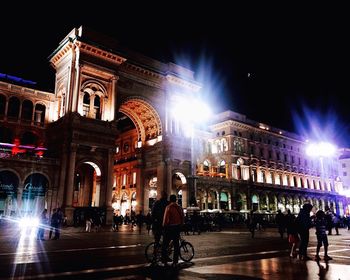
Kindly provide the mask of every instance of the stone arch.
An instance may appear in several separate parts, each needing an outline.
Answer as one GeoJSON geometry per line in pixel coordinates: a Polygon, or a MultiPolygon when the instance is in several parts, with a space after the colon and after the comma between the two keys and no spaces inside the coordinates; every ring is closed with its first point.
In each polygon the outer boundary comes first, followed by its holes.
{"type": "Polygon", "coordinates": [[[231,209],[232,201],[231,203],[232,199],[231,194],[229,190],[224,188],[220,192],[219,202],[220,204],[220,209],[225,210],[233,210],[231,209]]]}
{"type": "Polygon", "coordinates": [[[103,177],[102,171],[103,169],[101,163],[93,159],[87,158],[83,158],[76,163],[75,171],[74,175],[73,198],[73,207],[100,207],[101,198],[100,198],[102,186],[102,175],[103,177]]]}
{"type": "Polygon", "coordinates": [[[138,135],[139,140],[143,143],[148,140],[150,140],[162,135],[162,125],[161,120],[158,113],[154,108],[149,102],[138,97],[132,97],[125,100],[120,107],[119,111],[127,116],[132,120],[136,127],[138,135]]]}
{"type": "Polygon", "coordinates": [[[34,105],[33,107],[33,102],[31,100],[25,99],[22,103],[21,115],[21,119],[27,121],[31,121],[32,119],[33,111],[34,105]]]}
{"type": "MultiPolygon", "coordinates": [[[[172,193],[174,192],[177,196],[178,204],[183,207],[185,208],[187,207],[186,203],[187,199],[187,180],[185,176],[182,172],[178,171],[175,171],[172,177],[172,193]]],[[[196,198],[192,197],[191,196],[190,206],[196,206],[197,202],[196,198]]]]}
{"type": "Polygon", "coordinates": [[[104,108],[104,99],[109,97],[108,96],[106,88],[103,84],[96,80],[89,79],[83,83],[81,87],[80,100],[82,100],[82,112],[84,116],[91,117],[97,119],[101,119],[104,108]]]}
{"type": "Polygon", "coordinates": [[[16,211],[16,205],[17,193],[20,182],[20,178],[18,173],[13,170],[9,169],[3,169],[1,170],[0,171],[0,213],[1,213],[6,216],[10,216],[12,213],[16,211]]]}
{"type": "Polygon", "coordinates": [[[25,177],[23,186],[22,199],[22,204],[21,209],[23,213],[37,214],[42,212],[43,210],[48,208],[47,193],[51,185],[50,184],[49,178],[45,173],[39,172],[34,172],[25,177]]]}
{"type": "Polygon", "coordinates": [[[19,116],[20,105],[20,101],[17,97],[13,96],[9,98],[8,109],[8,110],[7,114],[8,118],[12,119],[16,119],[17,120],[19,116]]]}
{"type": "Polygon", "coordinates": [[[35,174],[39,174],[45,177],[48,182],[48,188],[49,190],[52,185],[52,183],[50,178],[46,173],[39,171],[35,171],[34,173],[32,172],[27,172],[23,177],[23,181],[22,179],[21,184],[24,184],[26,179],[30,176],[35,173],[35,174]]]}
{"type": "Polygon", "coordinates": [[[42,102],[37,102],[34,107],[35,113],[35,120],[34,118],[35,123],[39,123],[43,124],[45,123],[46,111],[46,104],[42,102]]]}

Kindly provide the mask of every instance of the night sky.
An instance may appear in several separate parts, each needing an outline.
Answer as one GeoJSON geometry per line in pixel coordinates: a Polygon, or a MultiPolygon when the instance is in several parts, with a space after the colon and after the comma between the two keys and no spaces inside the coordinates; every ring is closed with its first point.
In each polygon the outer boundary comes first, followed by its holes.
{"type": "Polygon", "coordinates": [[[124,46],[164,62],[174,62],[194,70],[197,78],[204,86],[203,97],[211,103],[215,112],[231,109],[245,115],[249,118],[280,128],[301,134],[311,139],[332,141],[341,146],[350,146],[350,115],[348,111],[350,98],[349,19],[346,7],[324,6],[259,6],[252,3],[248,6],[240,7],[227,4],[231,1],[211,1],[208,5],[190,6],[179,1],[167,2],[163,5],[152,5],[152,0],[141,5],[136,3],[126,5],[123,1],[111,1],[112,5],[90,6],[86,4],[82,10],[76,6],[66,10],[63,2],[55,2],[46,7],[20,4],[8,7],[7,17],[0,17],[1,31],[0,73],[5,73],[38,82],[38,88],[54,91],[54,73],[49,64],[47,58],[72,28],[84,25],[115,38],[124,46]],[[50,9],[55,4],[55,10],[50,9]]]}

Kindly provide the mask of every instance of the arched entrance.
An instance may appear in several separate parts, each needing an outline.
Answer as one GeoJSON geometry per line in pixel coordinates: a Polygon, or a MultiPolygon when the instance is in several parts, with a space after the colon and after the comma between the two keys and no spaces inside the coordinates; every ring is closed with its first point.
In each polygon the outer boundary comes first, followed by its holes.
{"type": "MultiPolygon", "coordinates": [[[[159,177],[156,169],[150,169],[141,175],[142,169],[140,166],[155,166],[154,157],[144,157],[145,147],[149,153],[153,146],[162,140],[162,130],[160,117],[152,105],[147,101],[138,97],[130,97],[123,101],[116,116],[118,131],[120,132],[116,140],[116,151],[114,169],[114,175],[116,182],[115,192],[120,194],[125,193],[128,195],[129,211],[131,206],[136,211],[141,210],[146,213],[152,208],[155,201],[160,195],[160,191],[157,187],[157,178],[164,178],[162,173],[159,177]],[[135,201],[131,201],[133,192],[135,195],[135,201]]],[[[163,181],[158,183],[162,188],[165,182],[163,181]]],[[[127,205],[125,201],[123,205],[127,205]]]]}
{"type": "Polygon", "coordinates": [[[77,166],[75,174],[74,186],[73,199],[73,207],[100,207],[100,199],[101,177],[101,169],[94,163],[89,161],[85,161],[77,166]]]}
{"type": "Polygon", "coordinates": [[[157,177],[153,177],[149,180],[149,184],[148,201],[148,208],[151,209],[152,209],[155,202],[157,198],[158,191],[157,190],[157,177]]]}
{"type": "MultiPolygon", "coordinates": [[[[172,180],[173,188],[172,186],[172,191],[174,191],[177,196],[177,203],[181,206],[185,208],[187,207],[187,202],[186,204],[187,198],[186,186],[187,182],[186,177],[180,172],[176,172],[173,176],[172,180]]],[[[193,206],[197,205],[197,201],[195,199],[194,201],[190,201],[190,205],[193,206]]]]}
{"type": "Polygon", "coordinates": [[[220,196],[220,209],[225,210],[231,210],[230,203],[230,196],[229,192],[225,191],[221,191],[220,196]]]}
{"type": "Polygon", "coordinates": [[[0,215],[3,215],[8,216],[14,213],[16,210],[17,191],[19,183],[19,180],[16,174],[10,171],[6,170],[2,171],[0,171],[0,215]]]}
{"type": "Polygon", "coordinates": [[[47,209],[47,202],[45,198],[49,183],[46,177],[42,174],[38,173],[30,174],[26,179],[24,183],[22,198],[22,214],[33,214],[37,215],[43,211],[43,209],[47,209]]]}

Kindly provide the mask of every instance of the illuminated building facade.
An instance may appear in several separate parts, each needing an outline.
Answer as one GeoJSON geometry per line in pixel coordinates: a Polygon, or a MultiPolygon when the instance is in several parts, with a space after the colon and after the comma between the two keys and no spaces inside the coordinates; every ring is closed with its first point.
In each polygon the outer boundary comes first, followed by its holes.
{"type": "Polygon", "coordinates": [[[202,209],[220,209],[246,212],[254,210],[264,213],[273,213],[280,209],[285,212],[288,208],[292,213],[298,213],[302,205],[306,202],[310,202],[318,209],[324,209],[328,205],[343,216],[346,205],[346,200],[344,196],[339,195],[343,189],[342,183],[338,175],[338,164],[337,155],[321,160],[317,158],[311,158],[306,155],[306,148],[309,143],[296,134],[277,129],[269,126],[246,118],[246,116],[232,111],[228,111],[217,115],[214,123],[210,127],[210,136],[202,139],[202,149],[198,158],[196,182],[197,200],[202,209]]]}
{"type": "Polygon", "coordinates": [[[304,142],[296,136],[285,132],[280,133],[251,121],[244,116],[233,112],[220,113],[207,130],[197,130],[189,137],[187,127],[172,110],[180,101],[200,94],[201,85],[195,81],[193,72],[173,63],[163,63],[129,51],[110,39],[80,27],[71,31],[62,41],[50,57],[50,62],[56,72],[55,91],[50,93],[7,82],[0,82],[0,156],[0,211],[6,214],[38,212],[47,207],[50,213],[56,207],[63,207],[69,225],[78,222],[80,212],[87,208],[102,209],[107,223],[111,222],[113,210],[119,210],[123,216],[126,212],[143,210],[145,214],[162,191],[178,194],[178,199],[184,208],[197,203],[201,209],[221,209],[235,211],[246,211],[253,209],[268,211],[288,208],[297,213],[303,201],[310,200],[318,207],[332,205],[342,214],[342,197],[337,194],[341,185],[331,163],[321,175],[317,162],[306,159],[303,153],[304,142]]]}

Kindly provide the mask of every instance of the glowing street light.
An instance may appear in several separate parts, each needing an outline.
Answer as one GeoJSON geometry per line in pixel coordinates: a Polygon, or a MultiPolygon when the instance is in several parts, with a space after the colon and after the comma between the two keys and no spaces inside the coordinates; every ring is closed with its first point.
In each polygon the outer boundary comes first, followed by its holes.
{"type": "Polygon", "coordinates": [[[195,173],[194,154],[194,145],[193,141],[194,137],[194,126],[197,124],[204,124],[212,117],[212,113],[208,105],[201,101],[192,97],[187,98],[178,98],[174,104],[172,111],[172,114],[175,119],[180,122],[183,127],[187,133],[185,133],[186,136],[191,138],[191,161],[190,170],[193,180],[194,198],[197,199],[197,191],[196,182],[194,177],[195,173]]]}
{"type": "Polygon", "coordinates": [[[312,143],[308,145],[306,149],[306,153],[308,156],[315,157],[332,157],[336,152],[336,148],[333,144],[325,142],[322,142],[318,143],[312,143]]]}
{"type": "Polygon", "coordinates": [[[196,123],[200,121],[206,121],[211,115],[211,111],[209,107],[203,102],[197,99],[193,98],[183,98],[179,99],[177,99],[173,107],[172,112],[173,116],[178,120],[185,123],[192,123],[190,124],[196,123]]]}
{"type": "MultiPolygon", "coordinates": [[[[330,158],[335,155],[336,151],[336,147],[332,144],[327,142],[320,142],[318,143],[311,143],[307,146],[306,150],[306,154],[311,157],[316,157],[318,158],[320,162],[321,172],[321,178],[324,179],[324,166],[323,159],[326,158],[330,158]]],[[[329,188],[328,186],[328,190],[331,191],[329,188]]]]}

